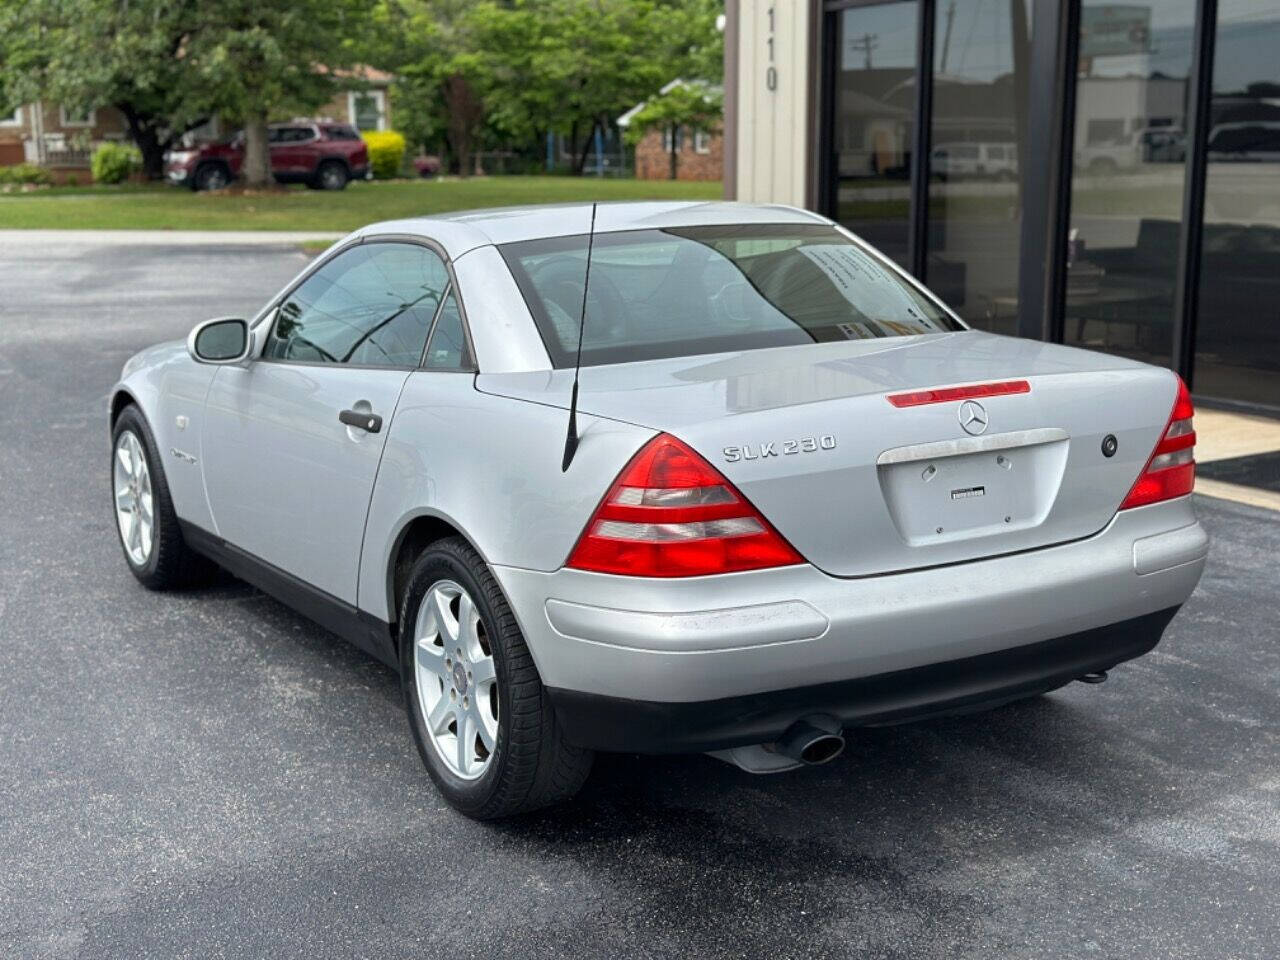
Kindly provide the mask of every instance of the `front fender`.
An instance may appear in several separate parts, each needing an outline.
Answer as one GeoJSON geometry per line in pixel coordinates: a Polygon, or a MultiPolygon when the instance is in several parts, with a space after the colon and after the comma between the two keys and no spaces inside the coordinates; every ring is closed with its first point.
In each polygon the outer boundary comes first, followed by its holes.
{"type": "Polygon", "coordinates": [[[216,532],[203,484],[201,440],[205,397],[218,368],[191,360],[183,341],[172,341],[149,347],[126,361],[119,380],[110,392],[111,421],[127,401],[134,403],[146,419],[155,439],[160,468],[165,476],[176,513],[181,518],[216,532]]]}

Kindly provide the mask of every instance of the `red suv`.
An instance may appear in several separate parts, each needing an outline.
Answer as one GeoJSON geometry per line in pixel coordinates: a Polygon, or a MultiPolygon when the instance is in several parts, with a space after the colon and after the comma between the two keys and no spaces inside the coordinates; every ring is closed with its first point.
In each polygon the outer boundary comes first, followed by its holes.
{"type": "MultiPolygon", "coordinates": [[[[268,135],[272,174],[278,183],[302,182],[315,189],[342,190],[352,178],[365,179],[369,174],[367,147],[354,127],[346,124],[296,122],[269,126],[268,135]]],[[[244,149],[244,137],[242,131],[222,142],[204,145],[193,149],[173,151],[166,155],[166,175],[170,182],[187,186],[197,191],[226,188],[240,172],[244,149]]]]}

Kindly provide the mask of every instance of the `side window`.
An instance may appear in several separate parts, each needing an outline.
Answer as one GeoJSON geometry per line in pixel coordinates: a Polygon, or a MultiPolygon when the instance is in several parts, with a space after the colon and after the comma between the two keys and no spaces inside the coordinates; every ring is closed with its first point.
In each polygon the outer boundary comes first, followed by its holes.
{"type": "Polygon", "coordinates": [[[441,310],[427,350],[425,368],[432,370],[469,370],[473,368],[467,344],[461,313],[454,293],[451,290],[441,310]]]}
{"type": "Polygon", "coordinates": [[[280,307],[263,353],[265,359],[372,366],[418,367],[432,321],[449,281],[442,258],[428,248],[415,244],[373,241],[347,250],[326,263],[294,290],[280,307]]]}

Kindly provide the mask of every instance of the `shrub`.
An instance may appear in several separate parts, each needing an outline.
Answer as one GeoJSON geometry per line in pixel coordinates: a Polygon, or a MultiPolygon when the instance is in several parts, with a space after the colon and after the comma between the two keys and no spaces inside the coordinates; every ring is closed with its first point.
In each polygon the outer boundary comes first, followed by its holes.
{"type": "Polygon", "coordinates": [[[24,163],[0,168],[0,184],[22,184],[45,185],[52,184],[53,180],[52,176],[48,170],[29,163],[24,163]]]}
{"type": "Polygon", "coordinates": [[[399,133],[392,131],[363,132],[362,136],[368,148],[370,166],[375,179],[386,179],[399,176],[403,165],[406,146],[405,138],[399,133]]]}
{"type": "Polygon", "coordinates": [[[92,176],[95,182],[107,184],[115,184],[123,182],[134,172],[141,169],[141,155],[136,147],[114,143],[104,143],[94,151],[90,163],[92,176]]]}

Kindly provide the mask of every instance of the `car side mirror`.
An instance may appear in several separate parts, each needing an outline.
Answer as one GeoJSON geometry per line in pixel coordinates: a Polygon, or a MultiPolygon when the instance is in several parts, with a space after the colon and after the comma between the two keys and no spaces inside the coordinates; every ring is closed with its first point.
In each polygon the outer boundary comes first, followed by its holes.
{"type": "Polygon", "coordinates": [[[236,364],[247,358],[251,351],[252,340],[247,321],[237,318],[217,318],[200,323],[192,331],[187,340],[188,353],[197,362],[211,364],[236,364]]]}

